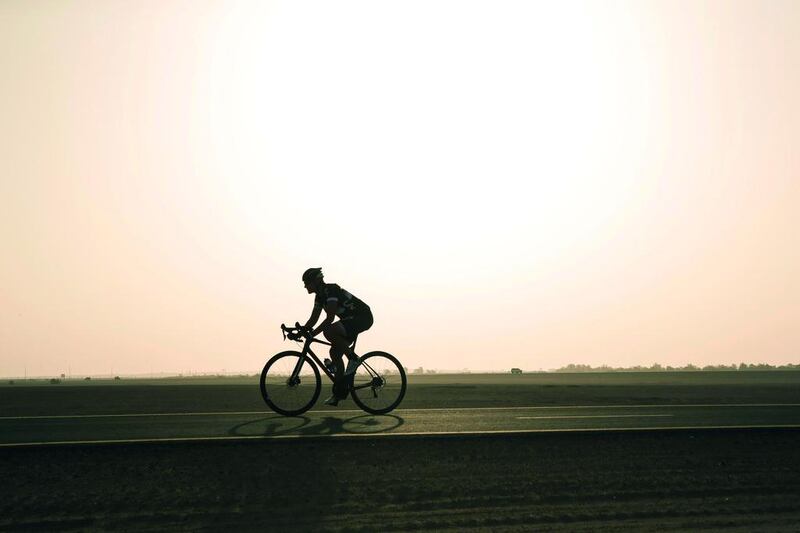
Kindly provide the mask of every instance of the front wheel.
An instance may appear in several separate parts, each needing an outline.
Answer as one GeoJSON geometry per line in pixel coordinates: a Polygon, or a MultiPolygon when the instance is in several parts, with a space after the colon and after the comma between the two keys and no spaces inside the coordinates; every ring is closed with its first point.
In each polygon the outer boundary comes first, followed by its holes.
{"type": "Polygon", "coordinates": [[[406,392],[407,380],[404,369],[398,360],[393,356],[385,352],[375,351],[366,354],[360,358],[360,362],[353,377],[353,382],[351,392],[352,399],[360,408],[371,414],[385,414],[396,408],[401,402],[406,392]]]}
{"type": "Polygon", "coordinates": [[[287,416],[297,416],[305,412],[312,407],[318,398],[321,388],[321,380],[318,368],[308,357],[297,351],[286,351],[273,356],[266,364],[261,374],[260,381],[260,391],[265,402],[274,412],[287,416]]]}

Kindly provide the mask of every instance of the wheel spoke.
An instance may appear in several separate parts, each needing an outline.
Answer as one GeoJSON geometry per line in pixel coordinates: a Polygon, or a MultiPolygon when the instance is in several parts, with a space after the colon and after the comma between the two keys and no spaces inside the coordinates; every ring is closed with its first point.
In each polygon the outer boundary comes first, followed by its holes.
{"type": "Polygon", "coordinates": [[[320,377],[317,369],[307,357],[303,359],[302,364],[298,365],[301,355],[297,352],[285,352],[274,357],[266,364],[261,377],[261,392],[267,405],[280,414],[291,415],[299,414],[309,409],[318,398],[320,387],[320,377]]]}
{"type": "Polygon", "coordinates": [[[353,399],[362,409],[374,414],[382,414],[390,411],[399,405],[405,393],[406,385],[406,378],[404,370],[398,361],[392,356],[384,352],[372,352],[365,355],[354,376],[353,399]],[[368,393],[365,389],[369,389],[368,393]]]}

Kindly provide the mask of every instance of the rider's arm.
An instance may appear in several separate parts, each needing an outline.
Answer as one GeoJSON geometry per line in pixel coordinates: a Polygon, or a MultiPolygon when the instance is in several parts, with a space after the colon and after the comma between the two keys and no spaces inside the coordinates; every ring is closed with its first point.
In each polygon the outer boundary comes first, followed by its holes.
{"type": "Polygon", "coordinates": [[[326,317],[323,321],[312,333],[312,337],[316,336],[325,329],[332,323],[335,318],[335,313],[338,307],[338,299],[332,298],[327,301],[325,305],[326,317]]]}
{"type": "Polygon", "coordinates": [[[310,329],[316,324],[321,314],[322,308],[315,306],[312,311],[312,313],[310,317],[303,327],[310,329]]]}

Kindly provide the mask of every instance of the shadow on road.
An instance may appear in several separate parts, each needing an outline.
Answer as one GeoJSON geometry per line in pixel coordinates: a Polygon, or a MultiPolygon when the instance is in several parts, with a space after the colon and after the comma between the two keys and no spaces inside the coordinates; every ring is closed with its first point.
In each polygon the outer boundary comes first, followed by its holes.
{"type": "Polygon", "coordinates": [[[303,435],[329,435],[345,433],[354,434],[374,434],[392,431],[403,425],[404,419],[394,415],[368,415],[366,414],[344,419],[333,416],[326,416],[313,425],[305,426],[299,429],[297,433],[303,435]]]}
{"type": "Polygon", "coordinates": [[[404,424],[404,419],[394,415],[371,415],[366,414],[342,419],[334,416],[325,416],[317,420],[312,425],[312,420],[306,416],[294,417],[275,416],[247,421],[237,424],[229,429],[227,433],[232,436],[272,436],[292,434],[311,436],[312,435],[359,434],[374,434],[392,431],[398,428],[404,424]]]}
{"type": "Polygon", "coordinates": [[[296,432],[311,422],[309,418],[304,416],[292,417],[288,417],[277,415],[272,417],[261,418],[240,423],[235,425],[228,430],[227,434],[233,436],[246,436],[263,435],[268,436],[286,434],[296,432]]]}

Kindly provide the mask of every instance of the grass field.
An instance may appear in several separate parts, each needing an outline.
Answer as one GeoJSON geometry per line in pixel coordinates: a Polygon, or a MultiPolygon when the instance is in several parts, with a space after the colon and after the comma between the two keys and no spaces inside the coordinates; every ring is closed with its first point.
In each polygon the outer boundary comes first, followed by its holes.
{"type": "MultiPolygon", "coordinates": [[[[441,436],[273,441],[60,446],[0,449],[0,530],[219,530],[225,528],[267,531],[398,531],[411,530],[502,531],[555,530],[797,531],[800,515],[800,431],[794,430],[697,430],[531,434],[454,437],[441,436]]],[[[800,403],[800,373],[788,372],[651,373],[412,376],[404,408],[557,405],[609,405],[721,403],[800,403]]],[[[72,382],[0,387],[0,416],[114,413],[264,411],[254,377],[173,380],[72,382]]]]}

